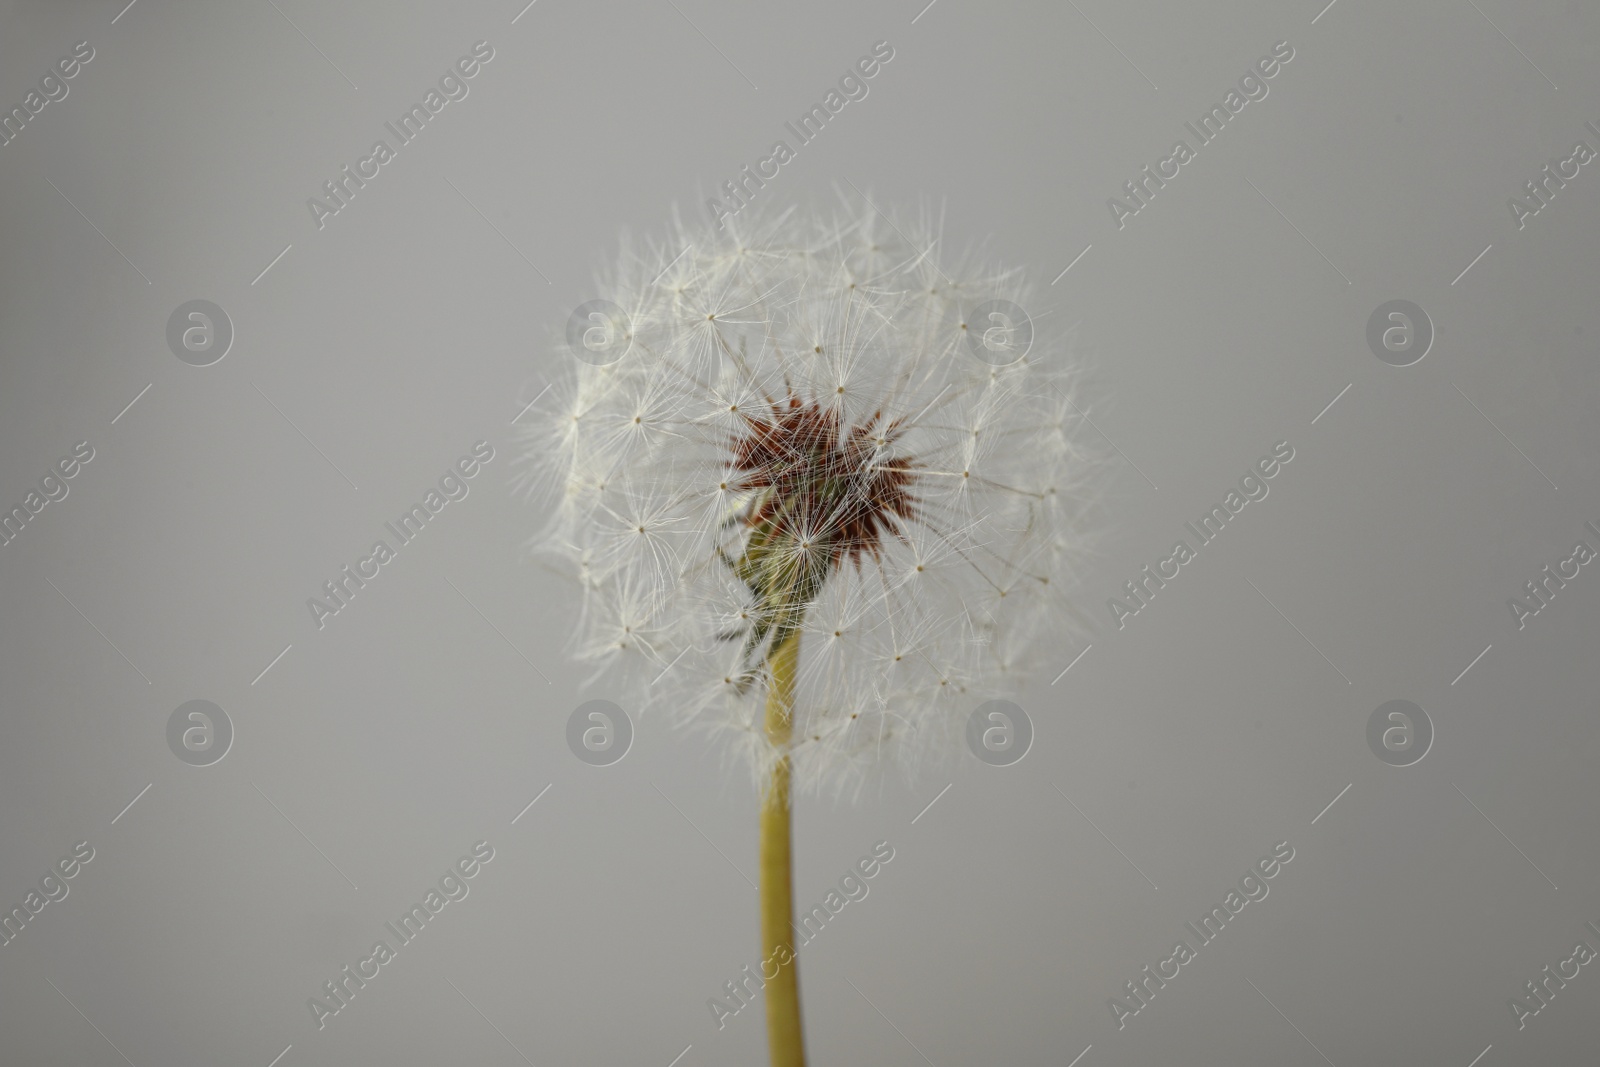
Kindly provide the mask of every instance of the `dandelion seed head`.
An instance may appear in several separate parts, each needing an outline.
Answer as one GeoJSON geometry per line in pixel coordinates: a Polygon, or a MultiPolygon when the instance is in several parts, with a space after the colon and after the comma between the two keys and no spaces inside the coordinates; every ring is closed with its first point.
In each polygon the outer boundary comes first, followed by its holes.
{"type": "Polygon", "coordinates": [[[797,787],[850,789],[886,763],[914,770],[927,758],[957,750],[965,719],[981,701],[1016,693],[1037,663],[1039,647],[1062,648],[1072,561],[1082,552],[1087,480],[1094,463],[1075,438],[1071,399],[1079,374],[1065,343],[1036,336],[1025,356],[999,365],[975,355],[969,314],[987,299],[1028,305],[1021,276],[971,258],[941,263],[933,226],[871,214],[823,221],[793,211],[720,231],[683,227],[659,247],[625,253],[605,289],[628,317],[626,354],[612,364],[577,362],[523,424],[520,480],[544,513],[532,546],[571,571],[582,593],[570,653],[602,670],[619,698],[716,736],[761,781],[781,755],[792,759],[797,787]],[[801,640],[790,750],[776,752],[760,725],[772,642],[796,629],[801,640]]]}

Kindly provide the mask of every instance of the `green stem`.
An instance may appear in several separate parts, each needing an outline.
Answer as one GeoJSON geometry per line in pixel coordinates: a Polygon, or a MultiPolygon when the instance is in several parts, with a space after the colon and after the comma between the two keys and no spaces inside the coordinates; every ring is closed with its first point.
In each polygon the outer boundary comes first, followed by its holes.
{"type": "Polygon", "coordinates": [[[805,1067],[805,1056],[799,997],[798,964],[792,945],[793,910],[792,847],[790,799],[791,767],[787,753],[793,728],[793,703],[800,639],[799,628],[790,629],[771,650],[768,659],[770,678],[764,725],[769,742],[783,754],[773,769],[772,778],[761,801],[759,850],[762,959],[779,963],[777,974],[765,984],[765,992],[771,1067],[805,1067]]]}

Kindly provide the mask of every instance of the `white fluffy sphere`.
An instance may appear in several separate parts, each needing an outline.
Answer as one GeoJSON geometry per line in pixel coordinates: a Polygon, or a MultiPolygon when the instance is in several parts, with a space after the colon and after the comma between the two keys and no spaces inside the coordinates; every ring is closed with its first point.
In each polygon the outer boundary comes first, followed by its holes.
{"type": "Polygon", "coordinates": [[[967,261],[941,267],[931,226],[870,215],[824,222],[793,211],[744,228],[679,228],[671,244],[629,254],[602,289],[621,311],[597,314],[566,374],[531,411],[521,456],[527,487],[548,513],[533,547],[556,558],[582,589],[571,653],[598,665],[618,702],[728,735],[759,779],[778,756],[762,732],[766,656],[774,636],[798,627],[801,636],[791,755],[797,786],[848,788],[886,760],[912,766],[929,753],[953,751],[970,713],[985,700],[1015,694],[1036,643],[1060,650],[1070,562],[1078,548],[1086,460],[1075,443],[1070,354],[1020,311],[1029,301],[1018,274],[967,261]]]}

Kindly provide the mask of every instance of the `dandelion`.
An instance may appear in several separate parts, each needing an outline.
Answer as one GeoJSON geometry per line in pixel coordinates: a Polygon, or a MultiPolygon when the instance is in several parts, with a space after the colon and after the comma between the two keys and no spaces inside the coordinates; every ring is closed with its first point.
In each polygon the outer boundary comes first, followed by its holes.
{"type": "Polygon", "coordinates": [[[974,706],[1020,686],[1035,637],[1060,632],[1087,466],[1073,440],[1072,368],[1059,347],[1034,343],[1021,276],[971,259],[941,267],[932,225],[868,215],[823,221],[792,212],[724,230],[678,227],[674,243],[624,255],[608,286],[617,303],[584,337],[586,359],[538,405],[522,450],[525,486],[549,508],[534,547],[563,563],[582,590],[572,649],[638,706],[718,736],[759,785],[763,959],[785,959],[765,990],[773,1064],[803,1064],[796,970],[790,944],[790,794],[797,789],[855,790],[871,770],[894,763],[913,771],[925,758],[952,752],[974,706]]]}

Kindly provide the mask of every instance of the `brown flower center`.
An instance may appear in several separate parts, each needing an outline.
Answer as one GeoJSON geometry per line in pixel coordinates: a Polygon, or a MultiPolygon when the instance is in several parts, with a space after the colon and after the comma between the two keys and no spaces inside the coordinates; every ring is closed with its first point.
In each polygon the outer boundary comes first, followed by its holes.
{"type": "Polygon", "coordinates": [[[747,532],[737,560],[722,552],[721,558],[747,586],[756,606],[748,626],[723,635],[730,640],[743,634],[746,669],[740,689],[754,679],[766,646],[775,647],[800,625],[805,611],[834,569],[849,561],[859,570],[864,556],[879,560],[887,537],[905,540],[902,524],[918,518],[918,499],[912,492],[918,464],[912,458],[890,454],[904,430],[900,419],[885,424],[880,411],[858,426],[846,426],[837,410],[790,394],[781,402],[769,401],[765,413],[740,412],[743,428],[729,440],[737,492],[751,494],[750,502],[730,524],[743,526],[747,532]]]}
{"type": "Polygon", "coordinates": [[[730,442],[739,491],[759,491],[743,522],[774,546],[799,544],[822,550],[830,566],[847,559],[859,567],[863,555],[878,559],[886,536],[903,537],[900,523],[915,519],[917,500],[911,492],[917,466],[909,457],[891,457],[888,453],[903,431],[898,419],[879,429],[883,415],[877,411],[863,424],[846,428],[837,410],[790,395],[785,402],[770,403],[768,412],[757,415],[742,413],[745,430],[730,442]]]}

